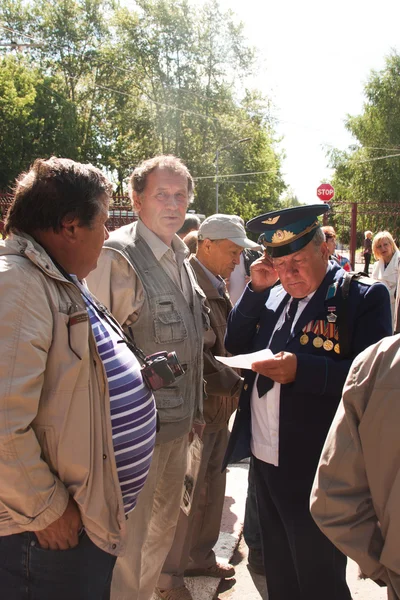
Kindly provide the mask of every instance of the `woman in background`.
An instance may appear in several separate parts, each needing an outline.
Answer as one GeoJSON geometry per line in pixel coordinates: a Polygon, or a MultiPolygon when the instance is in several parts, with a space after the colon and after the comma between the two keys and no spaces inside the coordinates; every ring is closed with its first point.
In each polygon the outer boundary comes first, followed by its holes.
{"type": "Polygon", "coordinates": [[[349,272],[352,268],[351,264],[348,258],[336,252],[336,234],[335,229],[331,226],[323,226],[322,229],[325,235],[325,239],[327,244],[330,256],[329,255],[330,260],[334,261],[338,264],[345,270],[349,272]]]}
{"type": "Polygon", "coordinates": [[[365,231],[364,234],[365,237],[363,247],[363,254],[365,265],[364,271],[366,275],[369,275],[369,268],[372,252],[372,235],[373,235],[371,231],[365,231]]]}
{"type": "Polygon", "coordinates": [[[397,286],[398,276],[399,271],[400,253],[395,243],[391,234],[387,231],[383,231],[376,234],[372,242],[372,251],[377,262],[373,265],[372,278],[382,281],[388,288],[390,294],[392,317],[393,319],[395,303],[395,294],[397,286]]]}

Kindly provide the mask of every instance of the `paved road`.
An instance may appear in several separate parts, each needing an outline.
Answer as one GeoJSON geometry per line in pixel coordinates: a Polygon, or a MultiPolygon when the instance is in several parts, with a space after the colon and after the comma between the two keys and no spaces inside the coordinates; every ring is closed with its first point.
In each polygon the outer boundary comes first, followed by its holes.
{"type": "MultiPolygon", "coordinates": [[[[258,600],[268,600],[265,578],[251,573],[247,567],[247,546],[241,537],[247,488],[247,476],[248,464],[245,462],[229,467],[227,477],[227,486],[220,537],[215,548],[216,553],[220,560],[225,562],[230,561],[236,566],[236,578],[221,583],[217,580],[205,577],[197,578],[187,578],[186,582],[192,594],[194,600],[258,600]]],[[[387,597],[385,588],[381,588],[369,580],[359,580],[357,576],[358,572],[357,565],[352,561],[348,561],[347,580],[352,593],[353,600],[385,600],[387,597]]],[[[321,590],[321,600],[324,596],[321,590]]]]}
{"type": "MultiPolygon", "coordinates": [[[[268,600],[268,596],[266,582],[264,577],[254,574],[247,569],[247,546],[242,538],[231,562],[235,565],[236,571],[235,579],[229,580],[220,584],[217,596],[217,600],[268,600]]],[[[352,595],[353,600],[383,600],[387,599],[386,589],[379,587],[370,580],[358,580],[358,566],[352,561],[348,561],[347,578],[352,595]]],[[[321,600],[323,600],[324,596],[323,591],[321,591],[321,600]]]]}

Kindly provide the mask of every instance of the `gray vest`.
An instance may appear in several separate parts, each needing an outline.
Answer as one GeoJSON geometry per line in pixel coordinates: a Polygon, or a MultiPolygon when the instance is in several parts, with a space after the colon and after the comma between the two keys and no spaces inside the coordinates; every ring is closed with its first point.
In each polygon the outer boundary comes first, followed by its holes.
{"type": "Polygon", "coordinates": [[[192,285],[192,298],[186,298],[160,265],[147,243],[136,233],[136,222],[123,227],[111,233],[104,246],[121,253],[135,271],[143,286],[145,300],[138,319],[132,326],[135,342],[147,355],[163,350],[176,352],[180,361],[186,368],[185,374],[177,379],[175,383],[154,393],[161,424],[157,442],[166,442],[177,438],[189,432],[194,418],[202,418],[203,398],[203,333],[208,321],[207,309],[204,305],[205,296],[198,284],[188,261],[184,260],[184,266],[192,285]]]}

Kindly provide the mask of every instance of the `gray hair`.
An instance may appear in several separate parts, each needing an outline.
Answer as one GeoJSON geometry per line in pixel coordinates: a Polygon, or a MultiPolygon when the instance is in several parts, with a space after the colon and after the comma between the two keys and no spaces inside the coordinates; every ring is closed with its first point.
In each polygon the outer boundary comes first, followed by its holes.
{"type": "Polygon", "coordinates": [[[188,169],[182,160],[172,155],[158,155],[139,164],[134,170],[130,178],[128,189],[131,200],[133,200],[132,193],[142,194],[146,186],[148,175],[156,169],[165,169],[182,176],[187,179],[187,186],[189,202],[190,204],[193,200],[194,196],[194,181],[188,169]]]}
{"type": "Polygon", "coordinates": [[[186,215],[184,223],[181,228],[177,233],[178,235],[182,234],[187,234],[191,231],[194,230],[198,230],[201,224],[201,220],[198,216],[194,214],[188,213],[186,215]]]}
{"type": "Polygon", "coordinates": [[[313,244],[317,247],[318,247],[322,244],[321,243],[326,241],[325,238],[325,234],[321,227],[318,227],[315,232],[314,236],[312,239],[313,244]]]}

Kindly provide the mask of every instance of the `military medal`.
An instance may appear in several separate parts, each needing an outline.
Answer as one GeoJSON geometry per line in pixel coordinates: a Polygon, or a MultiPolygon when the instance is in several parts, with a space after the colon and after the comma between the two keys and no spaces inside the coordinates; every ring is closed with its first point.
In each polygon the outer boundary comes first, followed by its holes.
{"type": "Polygon", "coordinates": [[[323,348],[327,351],[331,351],[334,347],[334,343],[331,338],[334,338],[335,326],[333,322],[327,322],[325,328],[324,334],[326,338],[323,344],[323,348]]]}
{"type": "Polygon", "coordinates": [[[323,339],[320,337],[318,336],[314,338],[313,343],[314,347],[319,348],[321,348],[323,345],[323,339]]]}
{"type": "Polygon", "coordinates": [[[335,353],[340,354],[340,346],[338,341],[339,337],[339,331],[337,325],[334,325],[334,338],[337,342],[334,347],[334,349],[335,353]]]}
{"type": "Polygon", "coordinates": [[[327,321],[330,323],[335,323],[337,320],[337,316],[334,311],[336,310],[336,307],[332,306],[328,306],[328,310],[327,321]]]}
{"type": "Polygon", "coordinates": [[[320,336],[321,333],[322,335],[323,329],[323,321],[319,320],[320,321],[316,321],[312,331],[316,334],[316,336],[313,340],[313,346],[316,348],[321,348],[323,345],[323,340],[320,336]]]}
{"type": "Polygon", "coordinates": [[[300,338],[300,344],[302,345],[306,345],[309,341],[309,337],[307,334],[312,331],[314,325],[314,321],[310,321],[302,330],[303,334],[300,338]]]}

